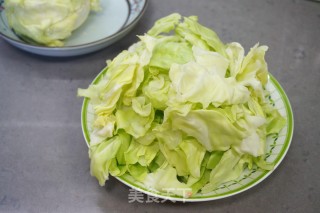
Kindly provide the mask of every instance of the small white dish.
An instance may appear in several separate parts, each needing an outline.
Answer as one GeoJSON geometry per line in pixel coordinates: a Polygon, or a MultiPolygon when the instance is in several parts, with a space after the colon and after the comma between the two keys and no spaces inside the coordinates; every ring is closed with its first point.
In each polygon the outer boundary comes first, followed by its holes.
{"type": "Polygon", "coordinates": [[[91,13],[86,21],[81,27],[74,31],[72,35],[64,41],[66,46],[60,47],[49,47],[31,44],[22,40],[12,31],[8,25],[5,13],[5,9],[3,6],[4,1],[0,0],[0,35],[9,43],[16,47],[29,52],[40,55],[57,57],[74,56],[81,55],[96,51],[106,47],[124,37],[139,21],[147,8],[148,0],[115,0],[101,1],[102,10],[98,12],[91,12],[91,13]]]}

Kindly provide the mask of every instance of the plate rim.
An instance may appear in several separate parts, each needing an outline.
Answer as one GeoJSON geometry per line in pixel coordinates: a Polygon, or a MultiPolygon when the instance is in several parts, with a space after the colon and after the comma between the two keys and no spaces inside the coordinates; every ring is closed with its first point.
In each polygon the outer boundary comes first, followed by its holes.
{"type": "MultiPolygon", "coordinates": [[[[240,193],[248,190],[252,188],[260,183],[273,173],[280,164],[284,159],[287,154],[292,142],[293,135],[294,129],[294,120],[292,108],[289,100],[283,88],[273,75],[269,71],[269,81],[275,88],[279,94],[283,103],[286,112],[287,126],[287,132],[286,136],[284,140],[284,144],[276,159],[274,160],[275,164],[273,169],[268,171],[264,171],[257,177],[253,180],[246,184],[236,189],[214,195],[205,195],[200,197],[194,196],[196,197],[183,198],[179,196],[173,195],[167,196],[160,192],[155,192],[149,191],[137,184],[132,182],[121,175],[121,177],[112,176],[127,186],[134,189],[146,194],[163,199],[168,200],[182,202],[200,202],[216,200],[236,195],[240,193]]],[[[89,131],[85,128],[87,121],[87,115],[86,113],[89,102],[89,98],[84,98],[81,110],[81,122],[82,132],[87,146],[89,149],[89,131]]],[[[96,84],[103,76],[107,72],[107,68],[104,68],[94,79],[90,84],[96,84]]]]}
{"type": "Polygon", "coordinates": [[[119,36],[124,32],[125,32],[137,23],[141,18],[144,14],[146,10],[149,3],[149,0],[143,0],[144,2],[143,6],[141,10],[135,18],[129,23],[128,23],[131,12],[131,5],[129,0],[125,0],[128,5],[128,15],[126,19],[126,20],[120,29],[115,33],[107,37],[91,42],[83,44],[70,46],[55,47],[41,46],[36,45],[27,43],[7,36],[0,31],[0,36],[1,36],[6,40],[31,49],[35,49],[43,51],[60,51],[69,50],[67,51],[86,48],[94,46],[101,44],[105,42],[111,41],[119,36]]]}

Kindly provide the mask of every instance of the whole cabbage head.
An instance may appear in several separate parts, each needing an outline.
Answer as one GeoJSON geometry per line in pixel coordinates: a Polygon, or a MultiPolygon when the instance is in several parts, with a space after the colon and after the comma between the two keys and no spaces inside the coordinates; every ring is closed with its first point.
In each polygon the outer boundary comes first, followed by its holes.
{"type": "Polygon", "coordinates": [[[9,26],[14,30],[16,34],[26,40],[30,40],[46,46],[55,46],[59,47],[64,45],[63,40],[69,37],[73,31],[83,24],[87,18],[91,10],[99,10],[99,0],[5,0],[5,11],[9,26]]]}

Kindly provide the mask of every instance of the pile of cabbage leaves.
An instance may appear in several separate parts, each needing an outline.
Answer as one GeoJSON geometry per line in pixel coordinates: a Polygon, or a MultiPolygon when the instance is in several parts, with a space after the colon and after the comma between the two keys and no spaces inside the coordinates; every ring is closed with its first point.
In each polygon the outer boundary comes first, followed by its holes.
{"type": "Polygon", "coordinates": [[[181,196],[191,196],[199,192],[206,193],[213,191],[221,184],[238,178],[245,169],[259,168],[268,171],[274,167],[265,161],[266,147],[266,139],[268,135],[278,133],[287,122],[269,102],[266,97],[269,93],[265,89],[268,79],[268,70],[265,60],[266,46],[254,45],[246,55],[242,46],[235,42],[224,44],[214,32],[198,23],[197,16],[182,17],[178,14],[172,14],[155,22],[154,26],[144,35],[139,37],[139,41],[107,63],[104,76],[98,83],[91,85],[86,89],[78,89],[78,95],[89,98],[94,110],[94,121],[91,125],[93,129],[90,134],[89,153],[91,160],[91,174],[97,178],[100,185],[104,185],[109,176],[121,176],[127,173],[147,187],[163,192],[170,188],[173,194],[181,196]]]}

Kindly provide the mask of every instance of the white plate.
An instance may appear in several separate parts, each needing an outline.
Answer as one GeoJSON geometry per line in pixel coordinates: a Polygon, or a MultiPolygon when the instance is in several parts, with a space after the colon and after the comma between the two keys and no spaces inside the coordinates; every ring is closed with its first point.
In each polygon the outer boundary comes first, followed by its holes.
{"type": "Polygon", "coordinates": [[[65,47],[49,47],[31,44],[22,40],[9,28],[5,14],[5,9],[3,6],[4,1],[0,0],[0,35],[11,44],[23,50],[40,55],[60,57],[81,55],[99,50],[117,41],[123,37],[135,26],[142,16],[147,8],[148,0],[102,0],[101,5],[103,9],[99,12],[91,12],[85,23],[79,28],[73,32],[72,36],[65,40],[65,47]]]}
{"type": "MultiPolygon", "coordinates": [[[[233,181],[226,182],[210,193],[204,194],[199,193],[189,198],[185,198],[171,195],[171,194],[161,192],[148,188],[128,174],[126,174],[120,177],[116,177],[117,179],[130,187],[149,195],[161,198],[167,200],[189,202],[207,201],[219,199],[231,196],[247,190],[258,184],[270,175],[278,166],[284,158],[290,146],[293,133],[293,126],[294,126],[292,110],[288,99],[284,91],[275,78],[270,75],[270,79],[265,89],[271,93],[267,98],[274,107],[279,110],[280,114],[286,118],[287,122],[285,126],[278,135],[268,137],[266,142],[267,146],[266,161],[274,164],[275,166],[273,170],[267,171],[259,169],[255,170],[245,170],[239,178],[233,181]]],[[[92,129],[90,126],[93,122],[94,118],[94,110],[88,98],[85,98],[83,103],[81,116],[83,133],[88,146],[90,141],[90,133],[92,129]]],[[[107,69],[105,69],[93,80],[92,84],[95,84],[101,80],[107,69]]]]}

